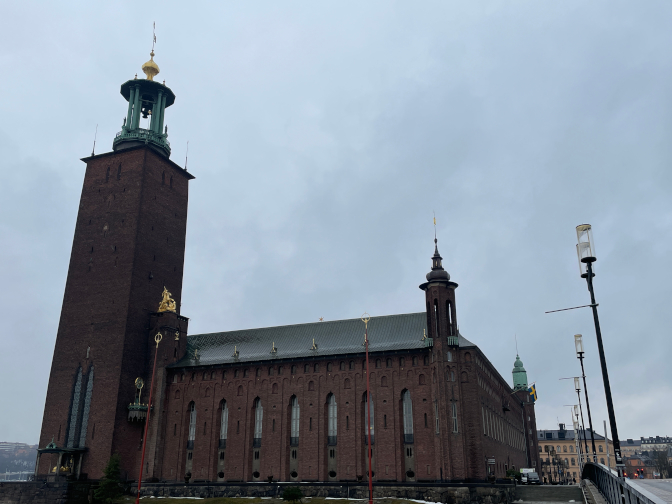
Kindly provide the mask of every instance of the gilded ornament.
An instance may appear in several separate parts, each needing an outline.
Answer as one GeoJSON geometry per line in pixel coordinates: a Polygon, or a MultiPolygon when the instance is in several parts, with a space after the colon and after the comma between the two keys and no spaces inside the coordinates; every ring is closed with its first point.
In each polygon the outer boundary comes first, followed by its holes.
{"type": "Polygon", "coordinates": [[[158,309],[158,312],[164,312],[168,311],[172,312],[176,312],[176,302],[172,299],[171,294],[164,285],[164,290],[162,294],[163,297],[158,309]]]}

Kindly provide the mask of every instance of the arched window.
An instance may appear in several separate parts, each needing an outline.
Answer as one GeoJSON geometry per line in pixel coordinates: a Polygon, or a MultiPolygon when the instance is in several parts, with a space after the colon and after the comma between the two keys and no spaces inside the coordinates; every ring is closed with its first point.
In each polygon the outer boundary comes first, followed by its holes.
{"type": "Polygon", "coordinates": [[[367,365],[367,361],[365,360],[363,360],[362,363],[362,370],[366,370],[367,365]]]}
{"type": "Polygon", "coordinates": [[[327,400],[328,412],[328,446],[335,446],[337,443],[337,406],[335,397],[333,393],[328,396],[327,400]]]}
{"type": "Polygon", "coordinates": [[[575,458],[571,458],[571,465],[574,466],[575,464],[575,458]]]}
{"type": "Polygon", "coordinates": [[[570,445],[569,449],[570,453],[574,453],[574,446],[570,445]]]}
{"type": "Polygon", "coordinates": [[[563,448],[563,452],[567,453],[567,445],[564,445],[563,448]]]}
{"type": "Polygon", "coordinates": [[[309,391],[313,391],[315,390],[314,381],[309,381],[308,385],[308,389],[309,391]]]}
{"type": "Polygon", "coordinates": [[[402,367],[403,368],[405,364],[405,359],[404,357],[400,357],[399,359],[399,363],[400,367],[402,367]]]}
{"type": "Polygon", "coordinates": [[[296,396],[292,396],[291,401],[291,427],[290,442],[290,446],[298,446],[299,442],[299,435],[300,407],[296,396]]]}
{"type": "Polygon", "coordinates": [[[458,433],[458,422],[457,411],[457,407],[455,402],[452,402],[452,411],[453,429],[453,433],[458,433]]]}
{"type": "Polygon", "coordinates": [[[261,376],[261,368],[257,368],[256,371],[256,376],[259,377],[261,376]]]}
{"type": "Polygon", "coordinates": [[[382,366],[381,359],[376,359],[375,363],[375,367],[377,368],[381,368],[382,366]]]}
{"type": "Polygon", "coordinates": [[[120,180],[121,176],[121,164],[119,164],[117,174],[117,180],[120,180]]]}
{"type": "Polygon", "coordinates": [[[391,358],[387,358],[386,361],[386,366],[387,368],[391,368],[393,366],[393,362],[391,358]]]}
{"type": "Polygon", "coordinates": [[[404,443],[413,443],[413,422],[412,405],[410,391],[406,390],[402,394],[402,401],[404,432],[404,443]]]}
{"type": "Polygon", "coordinates": [[[294,375],[297,373],[297,367],[296,365],[292,365],[291,368],[291,374],[294,375]]]}
{"type": "Polygon", "coordinates": [[[175,392],[175,399],[180,399],[180,392],[181,391],[177,390],[175,392]]]}
{"type": "Polygon", "coordinates": [[[188,450],[193,450],[195,437],[196,427],[196,419],[197,415],[195,406],[194,402],[191,402],[188,409],[190,417],[189,424],[187,447],[188,450]]]}
{"type": "Polygon", "coordinates": [[[260,398],[256,398],[254,405],[255,409],[255,416],[254,439],[254,446],[260,446],[261,444],[262,433],[263,415],[263,409],[260,398]]]}
{"type": "Polygon", "coordinates": [[[468,352],[467,351],[464,355],[464,357],[466,362],[470,362],[471,360],[471,354],[468,352]]]}
{"type": "Polygon", "coordinates": [[[601,454],[603,451],[603,447],[602,445],[598,445],[598,450],[601,454]]]}
{"type": "Polygon", "coordinates": [[[327,364],[327,371],[330,372],[332,371],[332,363],[330,362],[328,363],[327,364]]]}
{"type": "Polygon", "coordinates": [[[220,435],[219,448],[221,449],[226,448],[226,444],[228,428],[228,406],[225,400],[221,403],[221,414],[220,435]]]}
{"type": "Polygon", "coordinates": [[[383,376],[381,379],[381,387],[387,387],[388,385],[388,381],[386,376],[383,376]]]}
{"type": "Polygon", "coordinates": [[[429,364],[429,358],[426,354],[423,358],[423,363],[425,366],[429,364]]]}
{"type": "Polygon", "coordinates": [[[344,389],[349,389],[351,388],[350,379],[348,378],[347,377],[344,381],[344,389]]]}
{"type": "Polygon", "coordinates": [[[452,352],[448,351],[446,355],[447,359],[448,362],[452,362],[452,352]]]}
{"type": "Polygon", "coordinates": [[[356,369],[355,368],[355,363],[354,361],[350,361],[349,365],[349,369],[352,370],[356,369]]]}
{"type": "Polygon", "coordinates": [[[109,181],[110,171],[110,167],[108,166],[107,168],[105,181],[107,182],[109,181]]]}
{"type": "Polygon", "coordinates": [[[272,394],[278,394],[278,383],[273,383],[272,386],[272,394]]]}
{"type": "Polygon", "coordinates": [[[426,383],[426,379],[424,374],[420,374],[419,377],[419,385],[425,385],[426,383]]]}
{"type": "Polygon", "coordinates": [[[238,396],[242,396],[243,394],[243,386],[241,385],[239,385],[237,393],[238,396]]]}
{"type": "Polygon", "coordinates": [[[371,397],[371,401],[367,400],[369,399],[366,392],[365,392],[363,397],[364,401],[364,411],[365,409],[364,423],[365,443],[369,444],[368,443],[368,436],[369,428],[370,426],[371,440],[371,444],[374,444],[375,438],[375,425],[374,421],[375,417],[374,412],[374,403],[371,397]]]}
{"type": "Polygon", "coordinates": [[[273,376],[274,374],[274,369],[273,367],[269,367],[268,370],[268,376],[273,376]]]}
{"type": "Polygon", "coordinates": [[[319,363],[316,363],[314,366],[314,372],[319,372],[319,363]]]}
{"type": "Polygon", "coordinates": [[[412,359],[412,364],[413,366],[417,366],[418,364],[418,357],[416,356],[415,355],[412,359]]]}
{"type": "Polygon", "coordinates": [[[339,367],[341,371],[345,371],[346,369],[346,365],[344,361],[341,361],[339,367]]]}
{"type": "Polygon", "coordinates": [[[277,374],[280,375],[284,374],[283,373],[283,366],[278,366],[277,374]]]}
{"type": "Polygon", "coordinates": [[[309,373],[310,371],[310,366],[309,364],[305,364],[304,367],[304,373],[309,373]]]}

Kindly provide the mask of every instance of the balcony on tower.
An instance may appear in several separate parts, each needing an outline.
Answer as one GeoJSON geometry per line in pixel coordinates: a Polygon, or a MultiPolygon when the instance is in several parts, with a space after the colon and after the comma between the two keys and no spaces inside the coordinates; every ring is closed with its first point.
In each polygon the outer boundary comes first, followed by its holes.
{"type": "Polygon", "coordinates": [[[175,100],[175,94],[166,85],[152,80],[159,72],[158,66],[153,60],[154,52],[152,51],[150,60],[141,67],[146,75],[147,79],[133,79],[122,84],[120,92],[128,102],[128,110],[122,126],[122,130],[116,135],[113,144],[113,150],[117,151],[143,145],[147,145],[168,158],[171,152],[170,145],[167,139],[167,128],[164,124],[165,109],[173,104],[175,100]]]}

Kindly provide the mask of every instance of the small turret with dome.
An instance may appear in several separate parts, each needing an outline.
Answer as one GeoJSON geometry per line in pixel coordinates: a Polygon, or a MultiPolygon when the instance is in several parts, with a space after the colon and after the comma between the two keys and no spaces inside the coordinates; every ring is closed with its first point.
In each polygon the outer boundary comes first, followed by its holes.
{"type": "Polygon", "coordinates": [[[121,94],[128,102],[128,110],[123,122],[122,129],[116,136],[113,142],[113,150],[117,151],[142,145],[147,145],[168,158],[171,152],[170,145],[167,139],[167,128],[164,124],[165,109],[173,104],[175,100],[175,94],[168,87],[154,80],[160,71],[159,67],[153,59],[155,55],[153,45],[150,54],[150,60],[142,65],[142,69],[147,79],[134,78],[121,85],[121,94]],[[143,129],[141,126],[141,119],[148,119],[143,129]]]}
{"type": "Polygon", "coordinates": [[[513,385],[514,391],[522,390],[526,390],[528,387],[527,374],[522,362],[518,354],[514,363],[514,367],[512,371],[513,379],[513,385]]]}

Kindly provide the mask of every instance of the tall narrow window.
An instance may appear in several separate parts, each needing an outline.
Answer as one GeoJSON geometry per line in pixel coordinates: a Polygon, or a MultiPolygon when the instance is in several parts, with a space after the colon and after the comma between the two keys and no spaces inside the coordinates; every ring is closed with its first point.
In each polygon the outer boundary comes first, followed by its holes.
{"type": "Polygon", "coordinates": [[[121,164],[119,164],[117,174],[117,180],[120,180],[121,176],[121,164]]]}
{"type": "Polygon", "coordinates": [[[108,182],[109,180],[110,172],[110,168],[108,165],[106,172],[106,176],[105,181],[108,182]]]}
{"type": "Polygon", "coordinates": [[[434,321],[434,325],[436,329],[436,334],[438,338],[439,332],[439,318],[438,305],[438,301],[434,299],[434,316],[435,320],[434,321]]]}
{"type": "Polygon", "coordinates": [[[84,406],[82,414],[82,423],[80,432],[80,436],[79,447],[84,447],[85,445],[88,423],[92,393],[93,386],[94,370],[93,365],[88,373],[86,391],[84,401],[84,406]]]}
{"type": "Polygon", "coordinates": [[[263,408],[261,404],[260,397],[255,400],[255,416],[254,439],[254,447],[258,447],[261,446],[262,431],[263,415],[263,408]]]}
{"type": "Polygon", "coordinates": [[[453,433],[458,433],[458,422],[457,411],[457,407],[455,402],[452,402],[452,411],[453,429],[453,433]]]}
{"type": "Polygon", "coordinates": [[[446,314],[448,325],[448,335],[453,337],[454,333],[454,327],[452,313],[452,306],[450,302],[451,301],[446,301],[446,314]]]}
{"type": "Polygon", "coordinates": [[[375,440],[375,425],[374,421],[375,417],[374,412],[374,405],[373,400],[369,401],[369,398],[365,392],[364,396],[365,416],[364,423],[365,441],[368,445],[368,437],[369,427],[370,425],[371,444],[374,444],[375,440]]]}
{"type": "Polygon", "coordinates": [[[196,418],[197,416],[194,402],[191,402],[189,406],[190,417],[188,438],[187,447],[188,450],[193,450],[195,437],[196,427],[196,418]]]}
{"type": "Polygon", "coordinates": [[[222,401],[221,421],[220,432],[220,437],[219,446],[221,449],[226,448],[226,444],[228,428],[228,406],[226,401],[222,401]]]}
{"type": "Polygon", "coordinates": [[[78,414],[80,405],[82,388],[82,370],[80,366],[77,373],[77,376],[73,392],[70,419],[69,423],[66,447],[71,448],[75,447],[75,433],[79,416],[78,414]]]}
{"type": "Polygon", "coordinates": [[[404,430],[404,443],[413,443],[413,422],[412,405],[410,391],[406,390],[402,394],[402,398],[404,430]]]}
{"type": "Polygon", "coordinates": [[[330,394],[327,401],[328,409],[328,445],[333,446],[337,444],[337,407],[336,400],[334,394],[330,394]]]}
{"type": "Polygon", "coordinates": [[[438,401],[435,400],[434,404],[435,408],[435,431],[437,435],[438,433],[439,435],[440,431],[439,414],[438,401]]]}
{"type": "Polygon", "coordinates": [[[291,400],[291,429],[290,446],[298,446],[299,442],[299,432],[300,408],[298,400],[296,396],[293,396],[291,400]]]}

